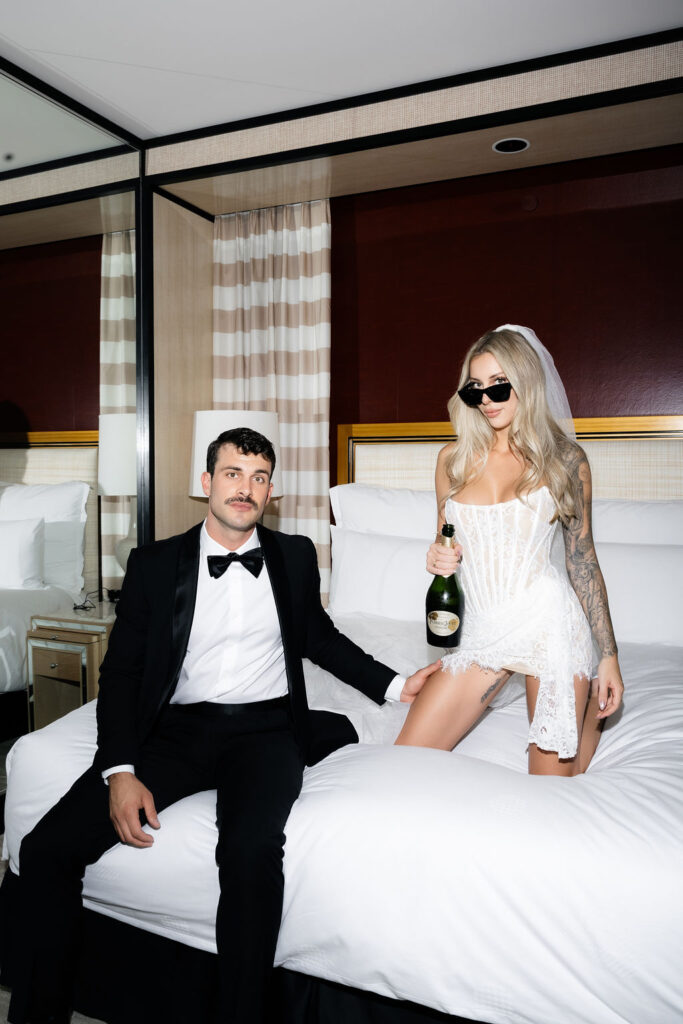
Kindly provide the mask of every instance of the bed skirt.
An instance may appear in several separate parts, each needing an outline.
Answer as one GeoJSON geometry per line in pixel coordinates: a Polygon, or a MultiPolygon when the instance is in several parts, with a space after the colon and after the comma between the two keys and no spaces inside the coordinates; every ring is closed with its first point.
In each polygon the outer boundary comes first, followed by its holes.
{"type": "MultiPolygon", "coordinates": [[[[186,1024],[189,1020],[208,1024],[215,1019],[215,997],[217,977],[217,956],[114,920],[85,909],[83,951],[77,974],[75,1009],[85,1015],[113,1024],[186,1024]]],[[[282,969],[275,971],[278,1005],[283,1008],[279,1024],[393,1024],[479,1024],[417,1005],[387,998],[282,969]]],[[[12,987],[12,937],[18,891],[18,879],[8,868],[0,891],[0,983],[12,987]]]]}

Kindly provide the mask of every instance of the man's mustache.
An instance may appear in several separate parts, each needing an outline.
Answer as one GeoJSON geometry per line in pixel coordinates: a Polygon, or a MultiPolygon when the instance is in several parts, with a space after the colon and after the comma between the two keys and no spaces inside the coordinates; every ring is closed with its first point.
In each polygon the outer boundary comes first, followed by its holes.
{"type": "Polygon", "coordinates": [[[256,502],[252,499],[248,497],[236,498],[227,500],[226,503],[227,505],[235,503],[246,504],[252,505],[255,509],[258,507],[256,502]]]}

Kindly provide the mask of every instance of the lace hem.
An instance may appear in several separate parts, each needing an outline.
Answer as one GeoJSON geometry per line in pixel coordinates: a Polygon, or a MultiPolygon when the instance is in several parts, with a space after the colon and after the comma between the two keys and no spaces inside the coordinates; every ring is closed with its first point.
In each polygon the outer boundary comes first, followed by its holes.
{"type": "Polygon", "coordinates": [[[591,678],[592,662],[574,666],[567,682],[558,686],[554,680],[538,667],[530,665],[523,667],[514,667],[508,658],[496,660],[477,657],[475,652],[455,652],[442,658],[443,669],[455,675],[475,665],[485,671],[497,672],[511,670],[538,677],[540,682],[534,717],[530,725],[527,743],[534,743],[544,751],[556,752],[560,759],[570,759],[576,756],[578,745],[575,703],[574,680],[576,676],[591,678]]]}

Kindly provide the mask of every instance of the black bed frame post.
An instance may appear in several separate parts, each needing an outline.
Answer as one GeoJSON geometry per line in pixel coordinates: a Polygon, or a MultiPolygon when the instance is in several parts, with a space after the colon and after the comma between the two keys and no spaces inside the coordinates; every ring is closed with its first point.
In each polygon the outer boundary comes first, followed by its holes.
{"type": "Polygon", "coordinates": [[[153,446],[154,438],[153,352],[154,346],[153,203],[153,192],[145,177],[145,150],[139,153],[140,163],[140,175],[136,190],[136,394],[138,467],[137,471],[138,495],[137,514],[138,545],[146,544],[154,540],[154,519],[155,507],[153,446]]]}

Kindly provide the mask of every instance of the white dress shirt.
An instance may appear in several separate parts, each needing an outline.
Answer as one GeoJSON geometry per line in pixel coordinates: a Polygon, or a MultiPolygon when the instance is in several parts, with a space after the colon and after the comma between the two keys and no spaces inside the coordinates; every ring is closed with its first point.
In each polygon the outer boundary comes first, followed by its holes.
{"type": "MultiPolygon", "coordinates": [[[[210,577],[207,559],[209,555],[224,555],[230,552],[208,535],[205,521],[200,534],[199,568],[195,608],[188,644],[177,685],[169,702],[177,704],[205,702],[228,703],[247,703],[286,696],[288,689],[281,633],[272,588],[265,563],[257,578],[241,563],[234,561],[218,579],[210,577]]],[[[389,700],[399,700],[406,678],[396,675],[384,695],[389,700]]],[[[236,551],[239,555],[260,545],[256,529],[236,551]]],[[[134,772],[133,765],[119,765],[103,771],[103,778],[120,771],[134,772]]]]}
{"type": "MultiPolygon", "coordinates": [[[[265,563],[257,578],[240,562],[233,562],[218,579],[210,577],[207,559],[209,555],[226,555],[228,550],[209,536],[205,522],[200,535],[200,559],[195,609],[188,645],[176,688],[170,703],[183,704],[207,701],[221,703],[246,703],[271,699],[286,695],[288,690],[282,639],[272,588],[265,563]]],[[[246,541],[235,552],[240,555],[259,546],[258,536],[255,529],[246,541]]]]}

